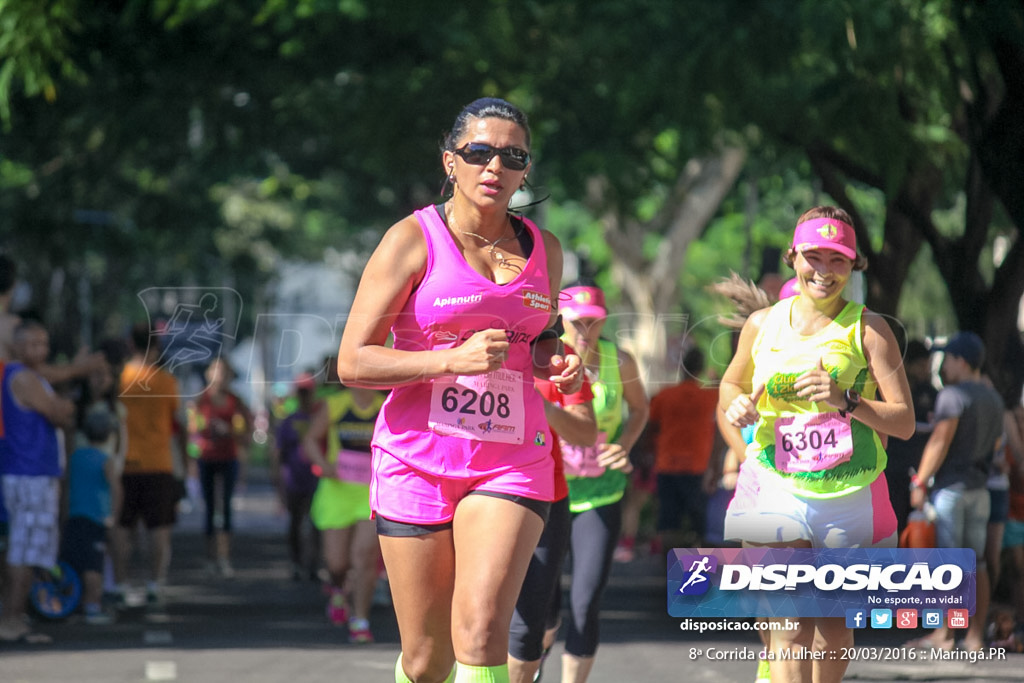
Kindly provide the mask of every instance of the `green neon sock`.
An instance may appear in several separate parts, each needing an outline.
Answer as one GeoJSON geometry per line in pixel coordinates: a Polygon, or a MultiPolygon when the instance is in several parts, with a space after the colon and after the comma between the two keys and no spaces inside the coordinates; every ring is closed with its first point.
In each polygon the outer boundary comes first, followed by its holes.
{"type": "Polygon", "coordinates": [[[402,657],[401,652],[396,662],[395,673],[395,679],[396,683],[413,683],[410,678],[406,675],[402,666],[402,657]]]}
{"type": "Polygon", "coordinates": [[[457,663],[456,670],[455,683],[509,683],[509,676],[507,663],[495,666],[473,666],[457,663]]]}

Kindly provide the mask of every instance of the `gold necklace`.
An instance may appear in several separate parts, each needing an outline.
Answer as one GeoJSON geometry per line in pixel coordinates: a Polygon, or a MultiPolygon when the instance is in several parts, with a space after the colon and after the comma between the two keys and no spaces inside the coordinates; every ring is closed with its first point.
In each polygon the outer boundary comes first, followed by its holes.
{"type": "MultiPolygon", "coordinates": [[[[496,251],[497,245],[501,243],[518,237],[518,232],[514,231],[513,236],[503,236],[493,241],[489,240],[483,236],[471,231],[464,230],[460,228],[455,220],[453,207],[446,210],[446,216],[451,227],[464,235],[473,237],[478,239],[487,244],[489,257],[496,262],[499,268],[509,267],[512,266],[511,262],[505,258],[504,253],[496,251]]],[[[511,223],[506,213],[506,225],[511,223]]]]}

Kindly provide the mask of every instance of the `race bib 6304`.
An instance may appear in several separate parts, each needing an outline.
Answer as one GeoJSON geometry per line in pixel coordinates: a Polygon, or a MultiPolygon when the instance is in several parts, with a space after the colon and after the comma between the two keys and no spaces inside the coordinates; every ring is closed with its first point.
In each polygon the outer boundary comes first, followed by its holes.
{"type": "Polygon", "coordinates": [[[784,473],[813,472],[829,469],[850,460],[854,451],[849,417],[843,417],[835,412],[822,413],[809,413],[777,418],[775,422],[775,465],[777,470],[784,473]]]}

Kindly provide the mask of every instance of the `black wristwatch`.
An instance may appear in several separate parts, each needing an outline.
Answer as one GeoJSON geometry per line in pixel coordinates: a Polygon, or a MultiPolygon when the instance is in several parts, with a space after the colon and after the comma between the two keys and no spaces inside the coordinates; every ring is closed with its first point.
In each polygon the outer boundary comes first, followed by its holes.
{"type": "Polygon", "coordinates": [[[844,394],[846,404],[844,409],[839,411],[840,415],[845,418],[848,413],[852,413],[860,404],[861,400],[860,394],[852,389],[847,389],[844,394]]]}

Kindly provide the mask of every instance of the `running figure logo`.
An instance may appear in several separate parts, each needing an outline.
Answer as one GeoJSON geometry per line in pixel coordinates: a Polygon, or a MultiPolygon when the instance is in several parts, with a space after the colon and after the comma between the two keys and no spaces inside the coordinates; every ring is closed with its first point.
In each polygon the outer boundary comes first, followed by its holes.
{"type": "Polygon", "coordinates": [[[718,557],[706,555],[692,555],[681,558],[680,565],[685,568],[688,573],[678,592],[683,595],[701,595],[707,592],[711,584],[708,575],[717,571],[718,557]]]}
{"type": "MultiPolygon", "coordinates": [[[[138,292],[137,296],[145,307],[150,326],[150,343],[161,351],[155,364],[186,381],[190,376],[202,382],[202,372],[212,361],[230,351],[238,337],[243,299],[235,289],[220,287],[151,287],[138,292]]],[[[135,380],[144,392],[149,392],[148,375],[135,380]]],[[[198,395],[182,385],[181,394],[189,397],[198,395]]]]}

